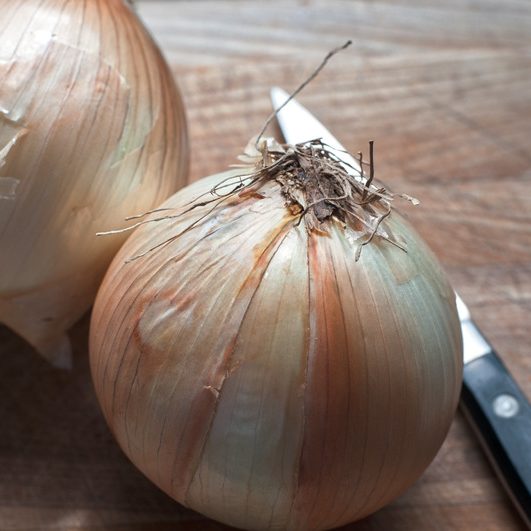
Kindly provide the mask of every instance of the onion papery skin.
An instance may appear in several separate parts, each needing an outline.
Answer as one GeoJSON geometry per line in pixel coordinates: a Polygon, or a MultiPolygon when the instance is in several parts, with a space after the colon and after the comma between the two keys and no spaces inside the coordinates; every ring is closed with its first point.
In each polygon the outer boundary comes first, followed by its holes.
{"type": "Polygon", "coordinates": [[[126,0],[0,0],[0,206],[0,320],[29,341],[44,355],[59,365],[68,363],[70,346],[65,332],[90,306],[106,269],[125,238],[122,234],[104,238],[95,237],[97,232],[122,227],[125,217],[151,208],[185,185],[188,155],[186,127],[182,101],[171,72],[155,44],[126,0]]]}
{"type": "MultiPolygon", "coordinates": [[[[458,400],[462,373],[462,342],[454,295],[435,257],[406,221],[394,211],[382,226],[407,244],[407,253],[376,236],[355,262],[357,232],[326,221],[327,235],[308,232],[287,209],[278,184],[272,180],[261,187],[257,195],[230,198],[191,229],[174,238],[212,206],[198,208],[174,219],[145,224],[135,231],[111,264],[96,300],[90,330],[90,358],[93,381],[105,417],[120,446],[135,465],[160,488],[181,503],[209,517],[242,529],[316,530],[333,528],[369,515],[402,493],[425,469],[441,446],[453,417],[458,400]],[[130,261],[155,245],[171,239],[168,244],[130,261]]],[[[184,188],[161,206],[183,212],[184,206],[231,174],[225,173],[202,180],[184,188]]]]}

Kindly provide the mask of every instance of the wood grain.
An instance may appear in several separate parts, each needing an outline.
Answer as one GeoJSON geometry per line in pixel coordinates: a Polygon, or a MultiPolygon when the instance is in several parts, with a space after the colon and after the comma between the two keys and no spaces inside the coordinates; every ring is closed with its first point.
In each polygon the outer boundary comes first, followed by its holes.
{"type": "MultiPolygon", "coordinates": [[[[353,48],[336,57],[300,98],[352,151],[365,150],[369,139],[375,139],[377,176],[393,187],[420,198],[421,206],[401,208],[436,252],[479,323],[526,393],[531,398],[531,368],[529,318],[531,303],[531,5],[523,0],[383,1],[200,1],[142,1],[135,4],[168,58],[182,88],[189,119],[192,149],[191,180],[225,169],[260,128],[270,110],[268,90],[275,83],[290,91],[307,76],[328,50],[352,37],[353,48]]],[[[7,329],[0,329],[0,383],[5,395],[0,403],[0,420],[4,436],[0,442],[0,529],[5,531],[38,529],[79,530],[228,530],[175,504],[140,475],[118,450],[99,412],[89,378],[86,347],[88,317],[74,329],[75,367],[71,374],[60,373],[45,365],[29,347],[7,329]]],[[[365,521],[348,526],[348,530],[517,530],[523,527],[463,418],[458,414],[441,452],[419,481],[403,496],[365,521]]]]}

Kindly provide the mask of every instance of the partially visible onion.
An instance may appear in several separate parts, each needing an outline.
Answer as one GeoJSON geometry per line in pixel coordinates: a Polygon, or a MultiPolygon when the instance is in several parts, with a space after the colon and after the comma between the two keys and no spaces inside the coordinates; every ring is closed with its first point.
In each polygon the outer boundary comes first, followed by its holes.
{"type": "MultiPolygon", "coordinates": [[[[404,491],[433,459],[449,428],[459,396],[462,366],[461,336],[454,294],[433,254],[405,220],[395,212],[385,216],[388,194],[371,185],[362,190],[355,180],[344,189],[359,203],[354,216],[344,216],[333,205],[354,206],[354,201],[319,201],[319,186],[331,197],[334,184],[311,155],[288,171],[277,162],[283,155],[273,144],[262,152],[261,178],[237,176],[243,169],[205,178],[180,191],[158,209],[159,222],[150,217],[124,245],[110,267],[98,295],[91,324],[90,347],[92,375],[103,413],[122,449],[143,473],[176,500],[210,517],[244,529],[318,530],[343,525],[372,513],[404,491]],[[361,220],[375,227],[377,213],[379,226],[368,235],[361,220]],[[218,200],[210,191],[230,193],[218,200]]],[[[327,159],[331,173],[343,171],[327,159]]]]}
{"type": "Polygon", "coordinates": [[[95,232],[120,225],[128,214],[151,208],[184,184],[187,164],[187,147],[183,105],[169,69],[157,48],[125,0],[0,0],[0,217],[0,320],[24,337],[42,353],[57,364],[68,363],[69,345],[65,332],[89,307],[106,268],[124,237],[96,238],[95,232]]]}

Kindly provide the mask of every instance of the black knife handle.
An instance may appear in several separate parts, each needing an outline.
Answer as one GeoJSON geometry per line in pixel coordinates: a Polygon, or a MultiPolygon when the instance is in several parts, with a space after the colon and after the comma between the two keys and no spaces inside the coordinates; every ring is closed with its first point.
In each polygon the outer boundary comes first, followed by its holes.
{"type": "Polygon", "coordinates": [[[465,364],[461,402],[463,411],[477,433],[495,470],[501,479],[504,486],[515,503],[527,525],[531,530],[531,405],[495,352],[491,352],[465,364]]]}

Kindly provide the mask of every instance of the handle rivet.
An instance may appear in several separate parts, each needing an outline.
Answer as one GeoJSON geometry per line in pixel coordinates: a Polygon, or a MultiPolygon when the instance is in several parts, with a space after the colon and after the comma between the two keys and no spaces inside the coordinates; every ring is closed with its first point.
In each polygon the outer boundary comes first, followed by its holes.
{"type": "Polygon", "coordinates": [[[510,418],[514,416],[518,413],[519,409],[519,405],[517,399],[511,395],[507,394],[500,394],[494,399],[493,404],[493,409],[495,414],[500,417],[505,418],[510,418]]]}

